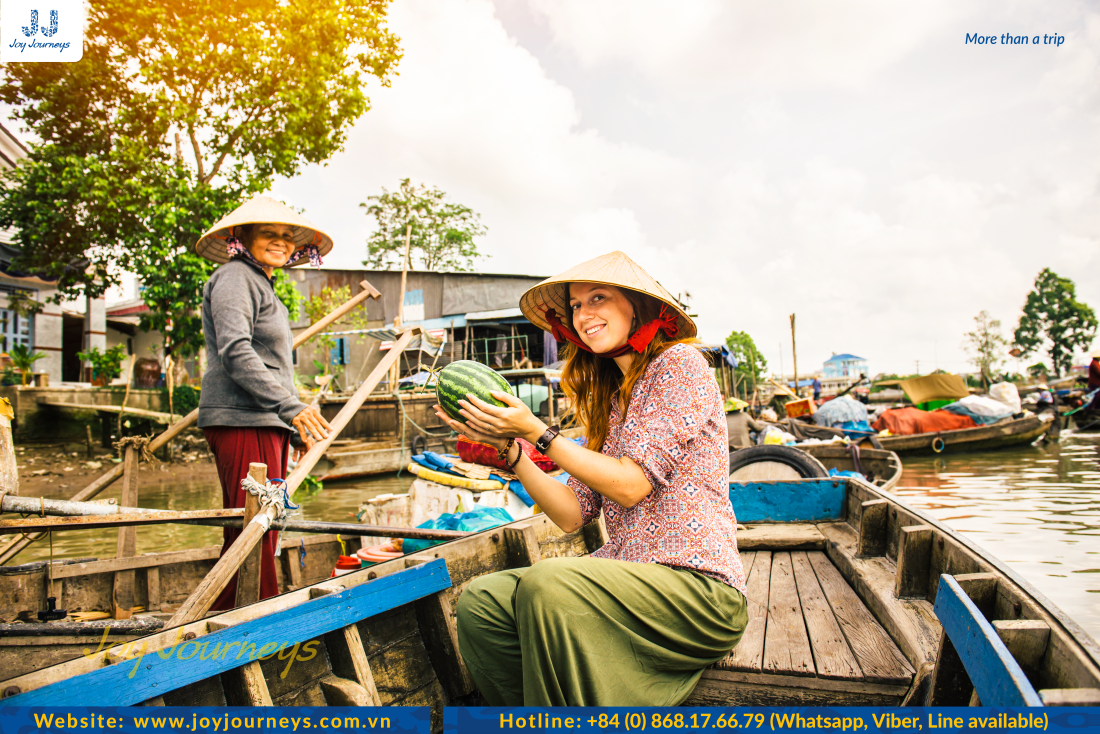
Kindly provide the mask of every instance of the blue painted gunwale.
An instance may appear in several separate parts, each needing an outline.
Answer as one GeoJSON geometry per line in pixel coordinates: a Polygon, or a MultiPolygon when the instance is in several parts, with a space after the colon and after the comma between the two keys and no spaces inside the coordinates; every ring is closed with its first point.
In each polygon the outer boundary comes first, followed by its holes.
{"type": "Polygon", "coordinates": [[[739,523],[762,522],[813,522],[843,519],[847,489],[847,481],[842,479],[819,479],[813,480],[745,482],[729,484],[729,497],[739,523]]]}
{"type": "Polygon", "coordinates": [[[993,627],[952,576],[942,573],[933,610],[943,626],[944,632],[952,642],[975,688],[983,706],[1043,706],[1041,699],[993,627]]]}
{"type": "Polygon", "coordinates": [[[184,643],[165,660],[153,651],[144,656],[136,673],[130,677],[138,662],[127,660],[2,700],[0,705],[29,706],[130,706],[250,662],[247,655],[240,659],[224,653],[226,646],[234,642],[255,644],[257,651],[270,642],[291,646],[448,588],[452,585],[445,561],[437,559],[337,593],[330,594],[273,614],[226,628],[184,643]],[[201,660],[198,652],[188,660],[180,660],[177,655],[192,643],[207,644],[206,651],[221,643],[224,659],[201,660]]]}

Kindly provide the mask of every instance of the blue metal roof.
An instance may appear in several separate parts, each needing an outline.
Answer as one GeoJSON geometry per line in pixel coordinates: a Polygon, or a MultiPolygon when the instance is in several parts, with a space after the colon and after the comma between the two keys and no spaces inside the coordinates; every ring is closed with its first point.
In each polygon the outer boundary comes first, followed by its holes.
{"type": "Polygon", "coordinates": [[[846,361],[851,360],[866,361],[865,358],[859,357],[851,354],[845,353],[846,354],[833,355],[830,359],[826,360],[826,363],[837,361],[846,361]]]}

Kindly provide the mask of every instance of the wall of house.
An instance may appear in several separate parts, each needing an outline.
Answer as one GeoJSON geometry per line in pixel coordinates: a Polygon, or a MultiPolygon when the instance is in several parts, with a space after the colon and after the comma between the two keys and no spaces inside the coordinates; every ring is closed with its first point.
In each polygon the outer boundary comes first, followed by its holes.
{"type": "MultiPolygon", "coordinates": [[[[34,371],[46,374],[52,385],[62,381],[62,312],[59,305],[52,303],[44,303],[43,312],[31,317],[30,346],[33,350],[41,352],[46,356],[35,364],[34,371]]],[[[23,290],[40,303],[46,301],[57,293],[53,287],[30,286],[25,280],[9,278],[0,275],[0,309],[7,309],[9,294],[15,290],[23,290]]],[[[9,314],[10,319],[15,314],[9,314]]]]}

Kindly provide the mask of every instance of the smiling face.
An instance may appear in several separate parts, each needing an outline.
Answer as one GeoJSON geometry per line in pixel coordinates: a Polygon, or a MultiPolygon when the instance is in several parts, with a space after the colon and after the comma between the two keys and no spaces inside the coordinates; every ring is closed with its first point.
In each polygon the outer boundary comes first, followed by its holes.
{"type": "Polygon", "coordinates": [[[608,352],[625,344],[632,331],[635,312],[634,307],[619,288],[607,285],[578,282],[569,284],[569,301],[574,327],[584,344],[597,354],[608,352]]]}
{"type": "Polygon", "coordinates": [[[252,226],[251,239],[247,246],[251,254],[261,265],[271,269],[283,267],[295,251],[296,247],[294,240],[294,228],[288,225],[278,224],[262,223],[252,226]]]}

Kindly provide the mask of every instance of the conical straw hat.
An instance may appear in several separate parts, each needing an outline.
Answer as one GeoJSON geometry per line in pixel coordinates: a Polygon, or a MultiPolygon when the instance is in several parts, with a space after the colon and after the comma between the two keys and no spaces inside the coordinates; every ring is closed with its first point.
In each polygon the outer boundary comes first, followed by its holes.
{"type": "MultiPolygon", "coordinates": [[[[195,247],[196,254],[220,264],[228,262],[230,258],[225,241],[233,234],[232,229],[241,225],[267,223],[288,225],[294,228],[294,242],[298,248],[312,244],[317,245],[319,254],[323,257],[333,249],[333,240],[305,218],[282,203],[266,196],[255,196],[224,217],[199,239],[195,247]]],[[[308,263],[308,258],[302,256],[292,267],[308,263]]]]}
{"type": "Polygon", "coordinates": [[[563,324],[572,324],[572,316],[568,307],[568,284],[572,282],[586,282],[612,285],[646,294],[670,306],[678,314],[679,338],[688,338],[697,336],[697,328],[692,320],[671,295],[649,274],[621,251],[615,251],[580,264],[556,276],[546,279],[525,292],[520,299],[520,307],[525,317],[538,327],[546,331],[552,330],[544,315],[546,307],[554,309],[563,324]]]}

